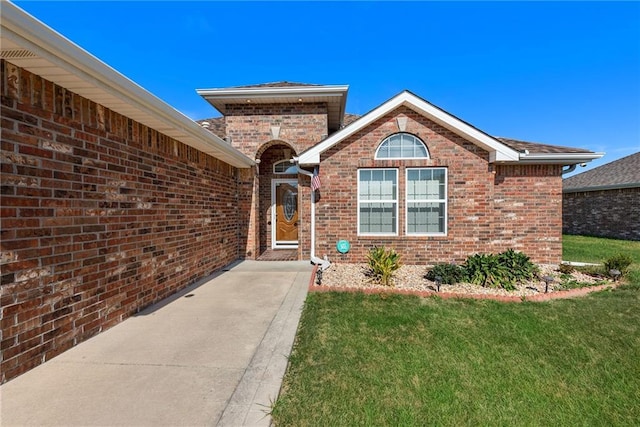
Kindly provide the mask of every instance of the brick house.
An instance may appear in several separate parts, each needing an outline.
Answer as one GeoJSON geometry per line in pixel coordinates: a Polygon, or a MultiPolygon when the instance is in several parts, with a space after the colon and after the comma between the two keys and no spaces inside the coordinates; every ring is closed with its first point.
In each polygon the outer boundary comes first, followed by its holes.
{"type": "Polygon", "coordinates": [[[361,117],[343,114],[348,88],[344,86],[307,85],[280,82],[253,86],[197,90],[201,95],[222,113],[224,117],[202,120],[200,124],[218,134],[259,164],[255,188],[258,208],[252,213],[258,238],[245,255],[283,248],[297,248],[297,258],[349,262],[363,262],[369,249],[375,245],[393,247],[403,256],[404,262],[424,264],[438,262],[461,261],[476,252],[497,252],[511,248],[525,252],[538,263],[559,263],[561,259],[562,203],[562,167],[600,158],[602,154],[580,149],[547,145],[493,137],[408,91],[404,91],[361,117]],[[320,176],[321,188],[312,194],[310,183],[314,171],[320,176]],[[350,250],[343,254],[335,247],[340,240],[349,242],[350,250]],[[287,202],[297,207],[287,215],[287,202]],[[286,199],[286,194],[295,194],[296,198],[286,199]]]}
{"type": "Polygon", "coordinates": [[[408,263],[427,263],[464,259],[469,253],[521,249],[538,262],[559,263],[561,252],[562,167],[601,157],[601,153],[492,137],[409,92],[402,92],[361,117],[345,114],[348,87],[283,83],[197,91],[224,116],[196,123],[9,2],[2,2],[1,25],[0,90],[1,102],[1,189],[0,382],[5,382],[238,259],[255,259],[270,251],[290,251],[295,259],[361,262],[369,248],[378,244],[396,248],[408,263]],[[350,241],[350,250],[343,254],[335,250],[338,240],[350,241]],[[311,184],[315,171],[321,186],[313,192],[311,184]]]}
{"type": "Polygon", "coordinates": [[[636,153],[568,178],[563,181],[563,232],[567,234],[588,235],[629,240],[640,240],[640,152],[636,153]]]}

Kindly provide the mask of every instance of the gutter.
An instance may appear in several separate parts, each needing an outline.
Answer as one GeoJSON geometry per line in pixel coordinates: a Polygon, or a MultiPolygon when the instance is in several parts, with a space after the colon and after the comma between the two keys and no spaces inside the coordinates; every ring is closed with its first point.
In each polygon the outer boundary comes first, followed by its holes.
{"type": "MultiPolygon", "coordinates": [[[[326,270],[331,264],[328,259],[326,254],[323,259],[316,257],[315,252],[315,196],[316,190],[312,190],[310,194],[311,194],[311,229],[310,258],[310,262],[315,265],[319,265],[322,271],[326,270]]],[[[295,164],[298,173],[311,177],[313,177],[313,173],[303,169],[301,169],[298,162],[299,158],[293,156],[291,162],[295,164]]]]}
{"type": "Polygon", "coordinates": [[[568,166],[598,159],[604,156],[604,152],[567,153],[530,153],[527,151],[519,153],[519,163],[546,164],[562,164],[568,166]]]}

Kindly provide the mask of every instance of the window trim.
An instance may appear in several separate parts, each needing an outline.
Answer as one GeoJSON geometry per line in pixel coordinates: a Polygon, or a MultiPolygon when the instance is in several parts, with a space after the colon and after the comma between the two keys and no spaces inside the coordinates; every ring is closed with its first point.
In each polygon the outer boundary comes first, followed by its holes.
{"type": "Polygon", "coordinates": [[[383,140],[378,146],[375,152],[374,157],[375,160],[419,160],[430,159],[429,151],[427,146],[422,139],[417,136],[407,132],[398,132],[385,137],[383,140]],[[422,144],[426,152],[426,156],[412,157],[379,157],[379,152],[382,146],[392,138],[397,135],[406,135],[410,136],[422,144]]]}
{"type": "Polygon", "coordinates": [[[405,195],[404,200],[405,204],[404,208],[405,212],[404,218],[405,222],[405,235],[410,236],[447,236],[448,232],[448,168],[444,167],[407,167],[405,170],[405,195]],[[444,199],[409,200],[408,197],[409,187],[408,183],[409,183],[408,175],[411,170],[444,170],[444,199]],[[429,232],[425,233],[421,232],[409,232],[408,227],[409,223],[408,218],[409,203],[444,203],[444,232],[429,232]]]}
{"type": "Polygon", "coordinates": [[[274,175],[294,175],[298,173],[297,170],[293,172],[290,173],[286,172],[288,170],[291,168],[295,169],[295,165],[293,164],[289,167],[284,170],[286,171],[284,172],[280,172],[276,171],[276,165],[282,164],[285,163],[292,163],[287,159],[283,159],[285,160],[278,161],[274,163],[273,162],[273,166],[272,171],[274,175]]]}
{"type": "Polygon", "coordinates": [[[385,236],[400,236],[399,227],[399,201],[400,195],[399,168],[358,168],[357,173],[357,236],[372,236],[376,237],[385,236]],[[378,170],[388,171],[390,170],[395,171],[396,179],[396,200],[391,200],[361,201],[360,194],[361,181],[360,176],[361,171],[380,171],[378,170]],[[360,212],[362,203],[395,203],[395,232],[391,233],[383,232],[379,233],[361,232],[360,225],[360,212]]]}

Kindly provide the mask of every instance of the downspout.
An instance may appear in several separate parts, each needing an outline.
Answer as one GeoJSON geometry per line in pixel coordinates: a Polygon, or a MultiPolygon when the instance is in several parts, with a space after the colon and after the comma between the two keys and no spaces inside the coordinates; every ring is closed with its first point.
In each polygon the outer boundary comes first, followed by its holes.
{"type": "MultiPolygon", "coordinates": [[[[315,256],[315,194],[316,190],[312,190],[310,194],[311,194],[311,210],[310,214],[311,218],[310,231],[311,236],[310,237],[311,242],[310,253],[310,262],[315,265],[319,265],[322,271],[326,270],[330,266],[330,262],[325,254],[324,259],[319,258],[315,256]]],[[[295,164],[298,173],[308,176],[311,178],[313,177],[313,173],[303,169],[299,167],[298,158],[294,157],[290,161],[295,164]]]]}

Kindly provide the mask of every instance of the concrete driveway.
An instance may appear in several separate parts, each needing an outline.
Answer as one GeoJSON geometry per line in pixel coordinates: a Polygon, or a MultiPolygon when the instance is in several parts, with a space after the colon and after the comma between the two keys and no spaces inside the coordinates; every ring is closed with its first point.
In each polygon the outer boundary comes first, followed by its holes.
{"type": "Polygon", "coordinates": [[[309,283],[312,267],[308,262],[269,262],[243,261],[210,278],[183,291],[87,341],[0,387],[0,425],[56,425],[63,426],[118,425],[137,426],[270,425],[268,412],[279,391],[309,283]]]}

